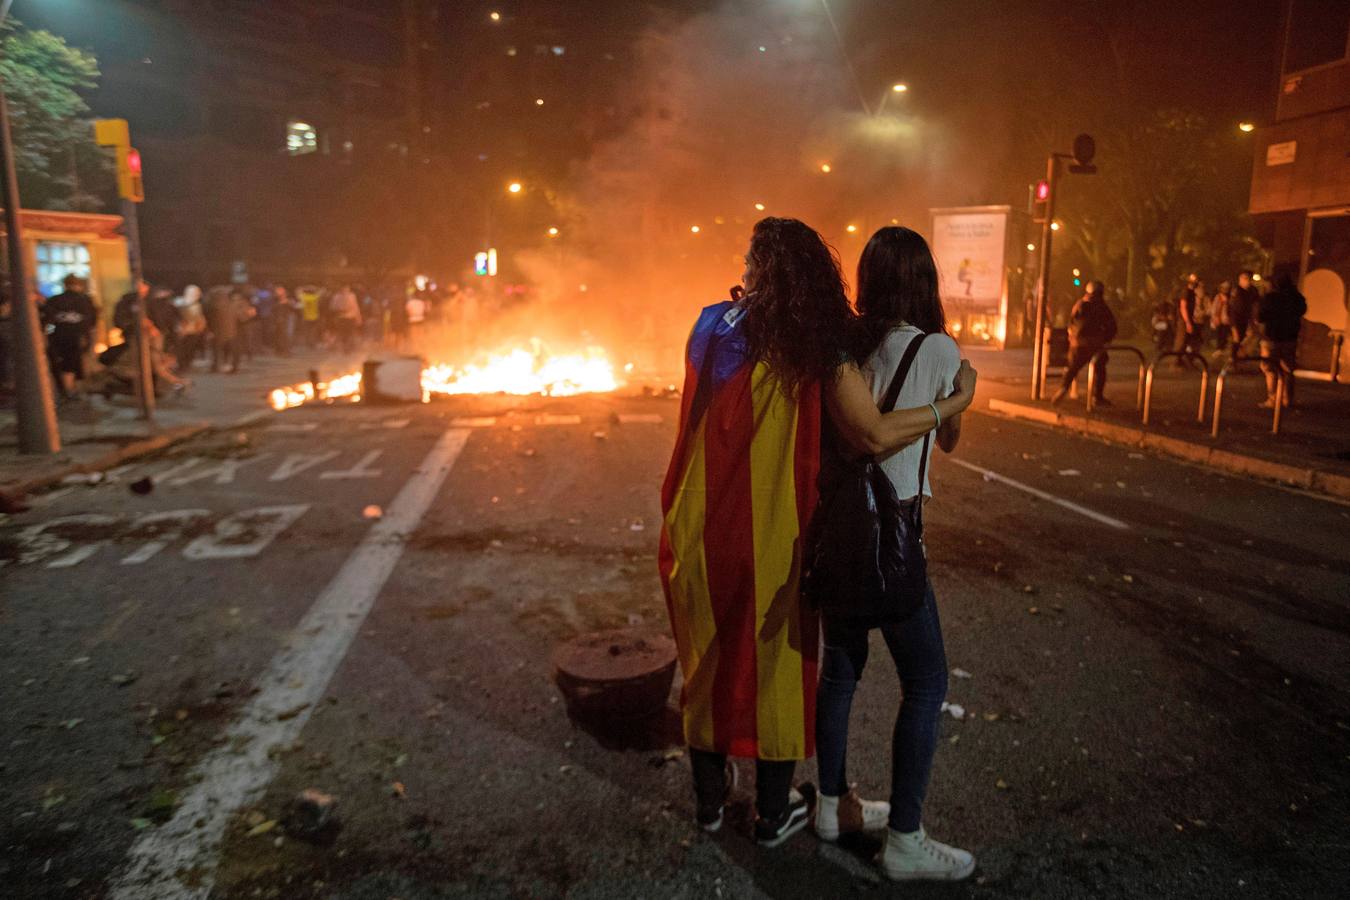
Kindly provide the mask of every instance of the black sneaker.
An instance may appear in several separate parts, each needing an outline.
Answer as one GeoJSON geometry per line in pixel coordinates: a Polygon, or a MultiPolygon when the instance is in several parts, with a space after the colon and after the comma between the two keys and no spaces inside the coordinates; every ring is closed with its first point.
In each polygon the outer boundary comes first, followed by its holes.
{"type": "Polygon", "coordinates": [[[710,810],[698,809],[696,813],[696,820],[700,828],[709,833],[716,833],[720,828],[723,822],[725,804],[731,797],[736,789],[738,782],[738,770],[732,759],[727,759],[725,779],[726,786],[723,803],[714,809],[710,810]]]}
{"type": "Polygon", "coordinates": [[[810,820],[810,804],[805,796],[794,788],[790,793],[788,809],[777,819],[772,821],[761,818],[756,819],[754,829],[756,842],[763,847],[770,848],[779,846],[807,825],[810,820]]]}

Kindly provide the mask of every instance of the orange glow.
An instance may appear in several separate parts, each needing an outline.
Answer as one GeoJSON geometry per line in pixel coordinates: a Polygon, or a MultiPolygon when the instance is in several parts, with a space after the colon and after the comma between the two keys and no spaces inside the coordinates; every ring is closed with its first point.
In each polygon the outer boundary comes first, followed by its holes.
{"type": "Polygon", "coordinates": [[[763,203],[758,203],[758,202],[754,204],[754,208],[758,211],[764,211],[766,207],[763,203]]]}
{"type": "Polygon", "coordinates": [[[701,229],[700,225],[693,225],[690,229],[691,232],[695,234],[700,233],[701,229]]]}
{"type": "MultiPolygon", "coordinates": [[[[578,353],[552,355],[537,338],[530,345],[488,355],[460,368],[449,364],[434,364],[422,370],[421,381],[424,401],[435,395],[484,394],[499,393],[558,397],[615,391],[622,386],[604,348],[590,347],[578,353]]],[[[307,382],[274,389],[269,396],[270,406],[278,411],[296,407],[315,400],[361,400],[361,372],[351,372],[315,386],[307,382]]]]}
{"type": "Polygon", "coordinates": [[[518,182],[510,182],[507,187],[508,193],[517,194],[521,192],[523,188],[522,184],[518,182]]]}
{"type": "Polygon", "coordinates": [[[559,229],[556,227],[550,227],[546,233],[551,237],[556,237],[559,233],[559,229]]]}
{"type": "Polygon", "coordinates": [[[846,231],[851,234],[856,233],[858,229],[856,225],[851,224],[846,227],[846,231]]]}
{"type": "Polygon", "coordinates": [[[831,172],[833,167],[828,163],[823,163],[820,167],[820,171],[827,174],[831,172]]]}

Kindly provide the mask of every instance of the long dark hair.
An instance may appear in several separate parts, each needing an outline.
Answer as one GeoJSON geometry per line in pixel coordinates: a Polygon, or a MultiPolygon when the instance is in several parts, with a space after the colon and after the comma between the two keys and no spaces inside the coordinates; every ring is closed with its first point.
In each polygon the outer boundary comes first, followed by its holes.
{"type": "Polygon", "coordinates": [[[926,333],[946,333],[945,315],[940,298],[937,268],[928,244],[917,232],[904,227],[890,226],[878,230],[869,240],[859,260],[857,306],[859,316],[851,349],[856,359],[864,360],[872,354],[891,330],[903,322],[917,327],[926,333]]]}
{"type": "Polygon", "coordinates": [[[743,327],[750,357],[767,363],[790,395],[795,395],[798,388],[812,381],[830,381],[846,349],[854,315],[849,305],[837,255],[818,233],[797,219],[769,217],[755,224],[747,257],[747,278],[743,327]]]}

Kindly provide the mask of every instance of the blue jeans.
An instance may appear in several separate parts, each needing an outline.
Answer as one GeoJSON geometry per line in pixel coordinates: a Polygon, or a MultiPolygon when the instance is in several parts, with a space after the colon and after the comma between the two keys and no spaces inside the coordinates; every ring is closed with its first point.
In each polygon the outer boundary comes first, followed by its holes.
{"type": "MultiPolygon", "coordinates": [[[[902,699],[893,732],[889,827],[904,833],[920,828],[921,812],[936,746],[939,717],[948,686],[948,670],[935,597],[930,583],[922,607],[908,620],[879,627],[900,677],[902,699]]],[[[869,628],[827,618],[824,623],[824,656],[817,700],[816,739],[821,793],[831,797],[847,794],[846,753],[849,717],[853,695],[868,658],[869,628]]]]}

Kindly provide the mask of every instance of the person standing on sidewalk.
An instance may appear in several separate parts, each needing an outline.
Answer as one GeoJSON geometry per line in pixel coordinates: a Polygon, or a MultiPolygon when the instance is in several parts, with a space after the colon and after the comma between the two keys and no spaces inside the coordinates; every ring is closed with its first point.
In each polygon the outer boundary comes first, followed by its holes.
{"type": "Polygon", "coordinates": [[[201,288],[194,284],[188,284],[181,295],[173,301],[178,313],[178,340],[176,350],[177,371],[184,374],[189,373],[195,359],[202,349],[206,337],[207,323],[201,300],[202,294],[201,288]]]}
{"type": "Polygon", "coordinates": [[[1187,354],[1198,352],[1200,336],[1200,328],[1196,319],[1199,281],[1196,275],[1190,275],[1185,288],[1177,299],[1176,312],[1174,352],[1182,354],[1175,359],[1175,366],[1179,369],[1190,369],[1193,365],[1192,361],[1187,358],[1187,354]]]}
{"type": "Polygon", "coordinates": [[[207,314],[212,336],[212,353],[211,372],[218,372],[222,370],[229,374],[237,372],[239,364],[238,329],[238,316],[234,306],[233,294],[230,288],[223,286],[218,286],[210,288],[207,314]]]}
{"type": "Polygon", "coordinates": [[[1253,281],[1253,273],[1247,269],[1239,273],[1237,287],[1230,293],[1227,308],[1230,331],[1231,357],[1235,362],[1240,358],[1242,346],[1247,337],[1253,317],[1259,306],[1260,295],[1253,281]]]}
{"type": "MultiPolygon", "coordinates": [[[[878,626],[899,676],[902,697],[892,734],[890,803],[861,800],[846,778],[846,752],[852,699],[868,658],[872,622],[824,613],[824,654],[815,723],[821,795],[814,823],[821,840],[834,841],[844,832],[887,826],[885,845],[878,860],[884,874],[894,880],[961,880],[975,871],[973,855],[929,838],[922,825],[922,810],[936,748],[939,720],[948,685],[948,670],[935,593],[929,581],[921,607],[907,618],[886,621],[878,626]]],[[[924,238],[906,227],[886,227],[871,236],[858,265],[858,338],[852,352],[861,362],[871,388],[861,402],[876,412],[898,375],[902,379],[894,406],[915,406],[929,413],[922,427],[946,453],[956,449],[964,405],[950,408],[953,399],[969,390],[958,344],[947,334],[936,265],[924,238]]],[[[854,427],[841,407],[830,404],[827,434],[837,433],[850,447],[827,440],[826,447],[874,455],[902,504],[920,504],[932,495],[926,472],[932,444],[927,439],[898,448],[880,448],[854,427]]]]}
{"type": "Polygon", "coordinates": [[[345,352],[350,352],[355,349],[359,342],[362,317],[359,299],[349,284],[344,284],[340,290],[334,293],[330,301],[330,309],[340,347],[345,352]]]}
{"type": "Polygon", "coordinates": [[[1306,299],[1297,289],[1290,274],[1283,272],[1275,277],[1272,290],[1261,299],[1257,307],[1256,320],[1263,330],[1260,343],[1261,365],[1267,385],[1267,399],[1259,406],[1273,409],[1276,401],[1276,390],[1282,368],[1288,370],[1283,404],[1291,409],[1294,405],[1295,381],[1293,374],[1296,364],[1297,346],[1303,318],[1307,311],[1306,299]]]}
{"type": "Polygon", "coordinates": [[[274,299],[272,319],[273,335],[273,346],[278,356],[285,358],[290,356],[295,317],[295,303],[284,286],[278,284],[273,286],[272,292],[274,299]]]}
{"type": "MultiPolygon", "coordinates": [[[[1080,371],[1092,361],[1117,335],[1117,322],[1106,301],[1104,287],[1102,281],[1092,281],[1087,284],[1084,296],[1076,303],[1071,312],[1068,329],[1069,347],[1068,361],[1061,386],[1051,399],[1052,405],[1058,405],[1064,400],[1080,371]]],[[[1111,406],[1104,396],[1109,355],[1103,353],[1099,362],[1094,365],[1094,405],[1111,406]]]]}
{"type": "Polygon", "coordinates": [[[85,282],[73,273],[63,280],[64,291],[47,300],[42,306],[40,312],[41,321],[48,331],[49,363],[57,378],[59,390],[63,399],[75,398],[77,383],[85,378],[85,357],[92,346],[94,332],[98,323],[97,309],[85,289],[85,282]]]}

